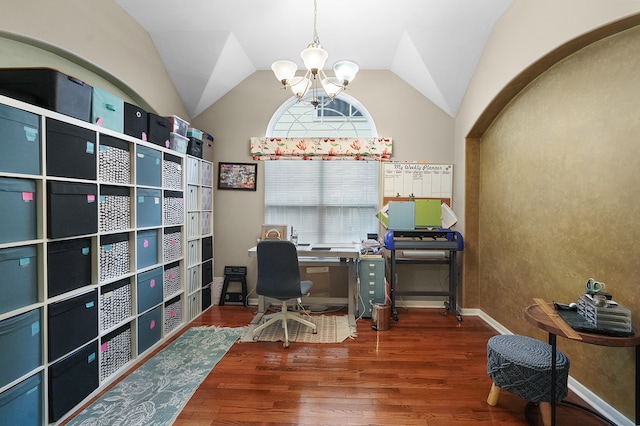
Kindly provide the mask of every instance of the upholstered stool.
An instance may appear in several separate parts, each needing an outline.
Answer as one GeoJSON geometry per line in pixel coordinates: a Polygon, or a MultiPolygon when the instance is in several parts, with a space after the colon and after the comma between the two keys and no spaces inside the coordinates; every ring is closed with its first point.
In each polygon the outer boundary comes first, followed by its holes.
{"type": "MultiPolygon", "coordinates": [[[[539,403],[543,422],[546,426],[551,424],[551,403],[552,399],[551,390],[551,345],[529,337],[517,335],[499,335],[489,339],[487,346],[487,372],[493,381],[492,387],[487,401],[488,405],[496,405],[501,388],[530,402],[539,403]]],[[[568,383],[569,360],[563,353],[556,350],[556,402],[560,402],[568,394],[568,383]]]]}

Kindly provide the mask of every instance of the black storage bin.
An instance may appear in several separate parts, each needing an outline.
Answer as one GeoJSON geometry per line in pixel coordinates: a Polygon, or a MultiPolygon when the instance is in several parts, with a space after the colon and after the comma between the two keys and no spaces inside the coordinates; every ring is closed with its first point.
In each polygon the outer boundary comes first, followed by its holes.
{"type": "Polygon", "coordinates": [[[137,202],[136,221],[136,227],[141,228],[141,227],[160,226],[162,223],[162,205],[161,200],[162,194],[160,190],[141,188],[137,188],[136,198],[137,202]]]}
{"type": "Polygon", "coordinates": [[[129,184],[131,181],[131,170],[130,143],[126,141],[104,134],[100,134],[99,145],[99,166],[98,168],[100,181],[122,184],[129,184]]]}
{"type": "Polygon", "coordinates": [[[97,289],[93,291],[70,299],[50,304],[48,311],[48,345],[49,361],[52,361],[69,352],[79,347],[92,339],[97,337],[98,333],[98,314],[97,289]]]}
{"type": "Polygon", "coordinates": [[[38,275],[37,252],[36,246],[26,246],[0,249],[0,293],[2,296],[0,299],[0,314],[38,302],[38,275]]]}
{"type": "Polygon", "coordinates": [[[5,68],[0,70],[0,94],[26,102],[82,120],[89,122],[90,118],[92,91],[92,87],[78,79],[50,68],[5,68]]]}
{"type": "Polygon", "coordinates": [[[48,262],[47,269],[48,273],[47,280],[48,297],[53,297],[84,286],[91,284],[91,267],[92,263],[91,254],[91,238],[82,238],[80,239],[49,242],[47,246],[47,256],[48,262]]]}
{"type": "Polygon", "coordinates": [[[40,174],[41,167],[40,160],[40,119],[38,115],[5,105],[0,105],[0,171],[3,172],[29,174],[40,174]]]}
{"type": "Polygon", "coordinates": [[[138,145],[136,155],[136,184],[139,185],[159,187],[161,186],[162,176],[162,154],[160,151],[150,148],[138,145]]]}
{"type": "Polygon", "coordinates": [[[48,238],[60,238],[97,233],[98,228],[97,185],[93,184],[48,181],[48,200],[48,238]]]}
{"type": "Polygon", "coordinates": [[[0,178],[0,243],[19,241],[33,240],[37,238],[37,230],[36,185],[35,181],[24,179],[4,178],[0,178]]]}
{"type": "Polygon", "coordinates": [[[49,368],[49,422],[54,422],[58,420],[95,390],[99,386],[98,365],[98,342],[96,341],[83,347],[75,352],[53,364],[49,368]]]}
{"type": "Polygon", "coordinates": [[[172,126],[168,119],[157,115],[153,113],[148,113],[148,141],[155,144],[168,148],[170,147],[170,135],[172,126]]]}
{"type": "Polygon", "coordinates": [[[210,236],[202,239],[201,243],[202,247],[201,246],[202,259],[203,261],[208,260],[213,258],[213,238],[214,237],[210,236]]]}
{"type": "Polygon", "coordinates": [[[124,133],[142,140],[145,141],[148,139],[148,115],[146,111],[135,105],[125,102],[124,105],[124,133]]]}
{"type": "Polygon", "coordinates": [[[212,283],[213,279],[213,262],[212,260],[208,260],[202,264],[202,266],[201,287],[204,287],[212,283]]]}
{"type": "Polygon", "coordinates": [[[211,135],[205,132],[202,139],[203,141],[203,147],[202,152],[203,150],[202,159],[212,162],[214,161],[213,147],[214,137],[211,135]]]}
{"type": "Polygon", "coordinates": [[[163,299],[163,267],[158,267],[158,268],[138,274],[137,279],[137,308],[139,313],[143,312],[161,303],[163,299]]]}
{"type": "Polygon", "coordinates": [[[158,231],[157,229],[139,231],[137,234],[136,250],[137,260],[136,265],[137,269],[142,269],[159,263],[159,254],[158,231]]]}
{"type": "Polygon", "coordinates": [[[46,123],[46,142],[47,175],[91,180],[95,180],[97,175],[96,168],[96,132],[67,123],[47,118],[46,123]]]}
{"type": "Polygon", "coordinates": [[[191,137],[190,136],[187,150],[187,154],[191,155],[198,158],[202,158],[203,148],[203,144],[202,140],[197,139],[193,137],[191,137]]]}
{"type": "Polygon", "coordinates": [[[0,321],[0,365],[0,388],[42,365],[42,344],[40,332],[41,314],[39,309],[35,309],[0,321]]]}
{"type": "Polygon", "coordinates": [[[39,373],[30,377],[23,381],[17,384],[0,394],[0,418],[3,425],[42,426],[42,405],[41,374],[39,373]]]}
{"type": "Polygon", "coordinates": [[[159,306],[139,316],[138,321],[138,355],[140,355],[160,340],[162,333],[162,306],[159,306]]]}
{"type": "Polygon", "coordinates": [[[211,295],[212,297],[211,285],[207,285],[207,286],[202,288],[202,290],[201,295],[202,293],[201,307],[203,311],[210,307],[212,302],[211,295]]]}

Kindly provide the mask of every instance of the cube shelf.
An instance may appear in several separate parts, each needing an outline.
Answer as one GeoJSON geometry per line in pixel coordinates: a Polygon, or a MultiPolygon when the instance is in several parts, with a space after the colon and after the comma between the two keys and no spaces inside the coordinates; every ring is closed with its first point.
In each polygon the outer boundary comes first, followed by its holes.
{"type": "MultiPolygon", "coordinates": [[[[0,419],[15,419],[22,424],[43,425],[58,421],[85,402],[90,394],[125,371],[136,359],[151,350],[202,311],[202,276],[210,276],[213,259],[202,275],[202,227],[212,233],[213,195],[210,172],[212,164],[167,148],[165,142],[146,141],[149,130],[147,113],[132,104],[123,103],[124,127],[117,112],[95,110],[103,126],[49,114],[22,101],[0,96],[0,137],[13,143],[0,143],[0,274],[7,279],[0,281],[0,364],[13,366],[0,369],[0,419]],[[187,234],[194,234],[192,247],[187,246],[187,234]],[[190,260],[182,257],[191,249],[190,260]]],[[[152,137],[163,139],[163,130],[154,127],[152,137]]],[[[162,123],[152,116],[154,126],[162,123]]]]}

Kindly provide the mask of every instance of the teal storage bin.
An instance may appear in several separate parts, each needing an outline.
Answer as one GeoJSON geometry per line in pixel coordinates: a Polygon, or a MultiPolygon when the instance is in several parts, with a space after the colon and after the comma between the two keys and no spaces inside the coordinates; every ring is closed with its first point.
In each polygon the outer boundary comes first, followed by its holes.
{"type": "Polygon", "coordinates": [[[137,146],[136,153],[136,183],[137,185],[161,187],[162,177],[162,154],[160,151],[142,146],[137,146]]]}
{"type": "Polygon", "coordinates": [[[0,243],[20,241],[33,240],[37,238],[37,215],[36,206],[37,202],[36,185],[35,181],[26,179],[4,178],[0,178],[0,243]]]}
{"type": "Polygon", "coordinates": [[[42,426],[42,405],[41,374],[36,374],[19,383],[0,394],[0,423],[4,425],[42,426]]]}
{"type": "Polygon", "coordinates": [[[25,174],[40,174],[41,166],[40,161],[41,157],[40,152],[40,118],[38,115],[5,105],[0,105],[0,172],[18,173],[25,174]]]}
{"type": "Polygon", "coordinates": [[[0,249],[0,290],[1,297],[0,300],[0,314],[8,312],[38,302],[38,276],[37,253],[36,246],[28,246],[0,249]]]}
{"type": "Polygon", "coordinates": [[[141,188],[137,188],[136,193],[137,206],[136,213],[136,227],[141,228],[145,227],[158,226],[162,225],[162,194],[161,190],[141,188]]]}
{"type": "Polygon", "coordinates": [[[100,126],[120,133],[124,133],[124,100],[106,91],[93,86],[92,96],[91,121],[100,126]]]}
{"type": "Polygon", "coordinates": [[[137,255],[136,268],[139,270],[159,263],[158,234],[158,230],[154,229],[150,230],[138,231],[137,236],[136,251],[137,255]]]}
{"type": "Polygon", "coordinates": [[[159,304],[163,301],[163,267],[158,267],[158,268],[138,274],[137,279],[137,305],[138,313],[143,312],[159,304]]]}
{"type": "Polygon", "coordinates": [[[138,323],[138,348],[137,353],[140,355],[160,340],[162,336],[162,307],[159,306],[139,316],[138,323]]]}
{"type": "Polygon", "coordinates": [[[31,311],[5,319],[0,322],[0,366],[0,388],[37,368],[42,364],[42,345],[40,329],[41,319],[40,309],[36,309],[31,311]]]}

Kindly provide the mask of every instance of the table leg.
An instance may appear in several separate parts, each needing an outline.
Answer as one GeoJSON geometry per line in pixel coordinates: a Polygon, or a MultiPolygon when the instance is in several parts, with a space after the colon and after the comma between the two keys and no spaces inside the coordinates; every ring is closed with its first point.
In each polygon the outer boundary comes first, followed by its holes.
{"type": "Polygon", "coordinates": [[[350,326],[354,327],[356,326],[355,313],[355,306],[357,302],[356,297],[357,292],[356,285],[357,287],[356,270],[357,272],[356,263],[356,259],[350,259],[348,265],[348,272],[349,276],[348,281],[348,322],[350,326]]]}
{"type": "Polygon", "coordinates": [[[552,349],[551,356],[552,356],[551,365],[552,370],[551,373],[551,393],[552,397],[551,404],[551,425],[555,426],[556,422],[556,380],[557,376],[556,365],[556,355],[557,351],[556,340],[556,335],[552,333],[549,333],[549,343],[552,349]]]}
{"type": "Polygon", "coordinates": [[[265,302],[265,297],[260,295],[258,297],[258,311],[251,322],[251,324],[259,324],[261,321],[266,311],[265,302]]]}
{"type": "Polygon", "coordinates": [[[640,426],[640,370],[638,370],[638,366],[640,366],[640,346],[636,346],[636,424],[640,426]]]}

